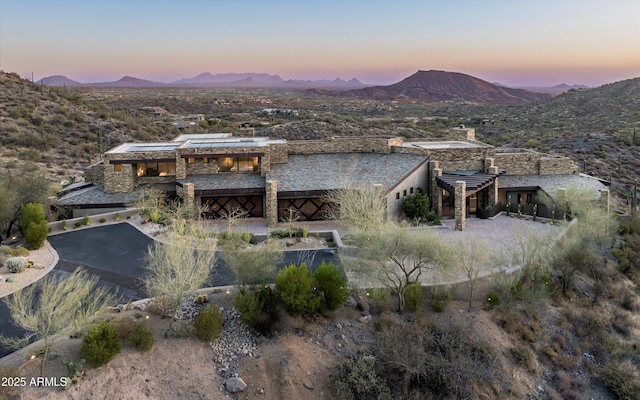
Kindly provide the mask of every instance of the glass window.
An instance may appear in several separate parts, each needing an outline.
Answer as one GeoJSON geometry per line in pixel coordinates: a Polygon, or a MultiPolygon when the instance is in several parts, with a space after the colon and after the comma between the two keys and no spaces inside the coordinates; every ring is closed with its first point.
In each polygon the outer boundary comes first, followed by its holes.
{"type": "Polygon", "coordinates": [[[174,162],[162,162],[158,163],[158,176],[162,176],[175,175],[176,173],[176,163],[174,162]]]}
{"type": "Polygon", "coordinates": [[[158,163],[147,163],[147,167],[146,176],[158,176],[158,163]]]}
{"type": "Polygon", "coordinates": [[[255,171],[259,171],[259,162],[258,157],[224,157],[218,159],[218,172],[240,172],[255,171]]]}
{"type": "Polygon", "coordinates": [[[398,192],[396,192],[396,200],[400,199],[400,193],[398,192]]]}
{"type": "Polygon", "coordinates": [[[189,159],[188,157],[188,163],[191,164],[195,163],[195,158],[190,157],[189,159]]]}
{"type": "Polygon", "coordinates": [[[122,164],[114,164],[114,171],[121,171],[122,169],[122,164]]]}
{"type": "Polygon", "coordinates": [[[202,162],[205,163],[209,163],[209,158],[205,157],[203,159],[202,157],[202,162]]]}
{"type": "Polygon", "coordinates": [[[234,163],[234,159],[229,157],[223,157],[225,158],[220,158],[218,161],[218,168],[219,172],[227,172],[232,171],[234,163]]]}
{"type": "Polygon", "coordinates": [[[145,163],[140,163],[136,165],[137,175],[138,177],[145,176],[146,176],[147,166],[147,164],[145,163]]]}

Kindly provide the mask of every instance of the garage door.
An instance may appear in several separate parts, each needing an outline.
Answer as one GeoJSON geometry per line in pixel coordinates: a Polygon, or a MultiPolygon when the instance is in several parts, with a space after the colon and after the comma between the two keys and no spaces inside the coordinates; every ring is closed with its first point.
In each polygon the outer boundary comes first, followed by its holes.
{"type": "Polygon", "coordinates": [[[278,201],[278,216],[279,220],[287,220],[291,214],[290,210],[293,210],[296,220],[301,221],[305,221],[320,220],[324,219],[326,211],[331,205],[323,200],[319,197],[310,197],[306,198],[280,199],[278,201]]]}
{"type": "Polygon", "coordinates": [[[248,195],[246,196],[228,196],[202,197],[202,204],[205,208],[205,215],[210,218],[221,218],[238,209],[244,210],[248,212],[248,217],[263,217],[263,195],[248,195]]]}

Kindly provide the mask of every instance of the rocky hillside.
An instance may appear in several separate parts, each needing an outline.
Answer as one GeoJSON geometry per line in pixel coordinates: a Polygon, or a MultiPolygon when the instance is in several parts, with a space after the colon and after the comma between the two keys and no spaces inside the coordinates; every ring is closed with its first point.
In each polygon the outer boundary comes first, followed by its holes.
{"type": "Polygon", "coordinates": [[[387,86],[377,86],[368,88],[351,90],[343,94],[347,96],[384,100],[413,99],[426,102],[446,102],[455,101],[500,104],[516,104],[544,100],[550,98],[549,94],[536,93],[521,89],[517,89],[498,86],[467,74],[443,71],[429,70],[431,71],[419,71],[414,74],[395,84],[387,86]]]}
{"type": "Polygon", "coordinates": [[[173,136],[176,132],[165,132],[165,128],[155,127],[144,115],[134,116],[108,108],[97,102],[92,102],[78,92],[36,84],[21,78],[16,74],[0,72],[0,142],[1,146],[0,159],[0,168],[12,168],[16,162],[33,162],[41,164],[48,172],[51,180],[59,183],[72,181],[75,177],[81,177],[83,168],[98,160],[100,152],[126,141],[147,140],[173,136]]]}

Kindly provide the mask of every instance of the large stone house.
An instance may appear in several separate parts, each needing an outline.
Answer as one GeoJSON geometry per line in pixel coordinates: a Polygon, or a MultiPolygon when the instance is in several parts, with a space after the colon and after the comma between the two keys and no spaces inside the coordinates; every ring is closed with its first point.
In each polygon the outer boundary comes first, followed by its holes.
{"type": "Polygon", "coordinates": [[[571,159],[520,149],[502,150],[475,140],[475,131],[462,126],[451,130],[449,141],[406,141],[398,137],[334,137],[327,140],[300,140],[290,141],[257,137],[234,137],[229,134],[202,134],[182,135],[170,142],[154,143],[125,143],[106,152],[102,162],[89,168],[86,175],[86,183],[62,194],[56,202],[59,207],[67,207],[77,216],[121,208],[135,199],[137,186],[154,186],[170,196],[180,197],[189,204],[205,204],[210,217],[218,217],[239,207],[254,217],[263,217],[270,226],[284,218],[288,209],[295,209],[300,220],[321,220],[328,205],[322,199],[327,191],[355,185],[377,185],[386,197],[388,218],[395,218],[401,214],[403,198],[420,189],[431,197],[433,210],[444,217],[455,217],[457,229],[464,229],[465,218],[475,215],[495,214],[508,203],[525,207],[541,199],[544,192],[554,199],[558,190],[574,186],[588,188],[608,202],[608,190],[599,180],[579,173],[571,159]]]}

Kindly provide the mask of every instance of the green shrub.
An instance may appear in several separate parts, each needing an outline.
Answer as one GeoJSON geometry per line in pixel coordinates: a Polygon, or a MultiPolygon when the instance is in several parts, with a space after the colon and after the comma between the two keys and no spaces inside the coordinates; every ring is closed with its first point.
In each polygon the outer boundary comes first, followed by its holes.
{"type": "Polygon", "coordinates": [[[200,310],[198,314],[194,318],[193,325],[194,329],[193,332],[196,337],[202,341],[212,341],[218,338],[223,329],[224,319],[217,305],[210,305],[200,310]]]}
{"type": "Polygon", "coordinates": [[[67,228],[67,222],[68,221],[64,220],[62,222],[62,230],[67,230],[68,226],[67,228]]]}
{"type": "Polygon", "coordinates": [[[452,301],[452,297],[450,291],[442,289],[436,289],[434,296],[430,301],[431,306],[433,311],[437,313],[441,313],[445,311],[446,305],[452,301]]]}
{"type": "Polygon", "coordinates": [[[402,205],[403,212],[404,212],[406,217],[411,220],[421,220],[426,218],[429,212],[429,198],[418,189],[416,192],[405,197],[404,197],[402,205]]]}
{"type": "Polygon", "coordinates": [[[491,292],[487,293],[486,300],[486,309],[491,310],[500,305],[502,301],[501,297],[498,293],[494,291],[489,291],[491,292]]]}
{"type": "Polygon", "coordinates": [[[14,273],[19,273],[25,271],[29,264],[27,259],[23,257],[12,257],[5,260],[5,265],[9,272],[14,273]]]}
{"type": "Polygon", "coordinates": [[[86,226],[89,226],[90,224],[90,220],[88,215],[84,215],[83,217],[82,224],[86,226]]]}
{"type": "Polygon", "coordinates": [[[44,211],[43,204],[29,203],[21,207],[21,216],[20,220],[23,233],[27,242],[27,247],[30,249],[39,249],[44,243],[48,234],[48,227],[44,211]]]}
{"type": "Polygon", "coordinates": [[[303,235],[303,229],[299,227],[293,227],[290,229],[284,230],[272,231],[269,236],[272,238],[277,239],[293,238],[298,237],[302,237],[303,235]]]}
{"type": "Polygon", "coordinates": [[[376,370],[376,357],[366,355],[356,359],[348,359],[339,364],[334,371],[336,390],[341,399],[358,400],[366,400],[370,399],[383,400],[392,399],[390,388],[385,380],[376,370]]]}
{"type": "Polygon", "coordinates": [[[251,243],[252,237],[251,233],[246,232],[242,234],[242,240],[246,243],[251,243]]]}
{"type": "Polygon", "coordinates": [[[117,211],[114,217],[114,219],[116,222],[120,221],[121,217],[120,213],[118,212],[117,211]]]}
{"type": "Polygon", "coordinates": [[[116,355],[121,352],[121,342],[118,336],[118,329],[109,322],[103,321],[92,326],[84,337],[80,351],[81,356],[89,362],[94,367],[98,367],[107,363],[116,355]]]}
{"type": "Polygon", "coordinates": [[[422,287],[419,283],[412,283],[406,287],[405,292],[405,308],[409,311],[414,312],[419,310],[422,305],[424,301],[424,295],[422,287]]]}
{"type": "Polygon", "coordinates": [[[99,221],[101,223],[105,223],[106,222],[106,218],[100,218],[99,221]]]}
{"type": "Polygon", "coordinates": [[[76,222],[75,224],[74,222],[74,228],[80,228],[81,224],[80,222],[76,222]]]}
{"type": "Polygon", "coordinates": [[[336,309],[346,302],[349,295],[349,290],[347,286],[347,281],[339,269],[334,266],[331,262],[328,264],[323,261],[321,265],[317,269],[314,274],[317,288],[324,296],[327,308],[330,310],[336,309]]]}
{"type": "Polygon", "coordinates": [[[148,351],[152,348],[155,343],[155,339],[153,330],[148,324],[146,320],[140,323],[135,324],[130,334],[128,335],[127,340],[129,343],[133,344],[136,349],[140,351],[148,351]]]}
{"type": "Polygon", "coordinates": [[[292,265],[280,271],[276,277],[276,293],[283,302],[288,312],[293,315],[297,315],[303,313],[310,313],[317,310],[321,301],[320,296],[314,291],[314,277],[303,262],[299,267],[292,265]]]}
{"type": "Polygon", "coordinates": [[[277,299],[273,290],[268,286],[264,286],[255,292],[251,292],[244,290],[237,293],[234,302],[234,306],[241,315],[241,319],[251,327],[261,333],[265,334],[270,333],[274,324],[278,321],[279,317],[277,307],[277,299]]]}

